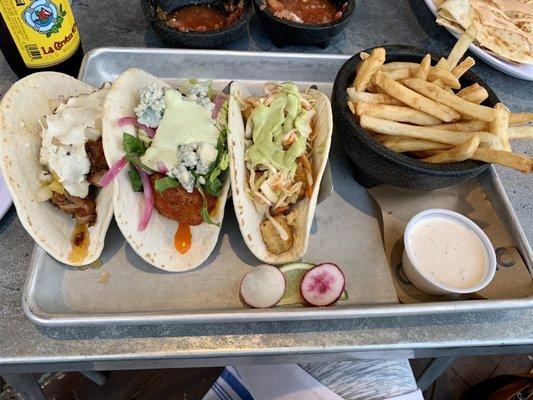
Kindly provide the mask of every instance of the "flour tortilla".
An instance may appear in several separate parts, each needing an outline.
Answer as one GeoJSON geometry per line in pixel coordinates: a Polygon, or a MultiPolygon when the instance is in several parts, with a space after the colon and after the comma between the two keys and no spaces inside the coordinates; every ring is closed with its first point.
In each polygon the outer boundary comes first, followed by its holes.
{"type": "MultiPolygon", "coordinates": [[[[181,254],[175,249],[174,238],[179,222],[167,218],[159,214],[154,207],[151,219],[146,229],[142,232],[138,232],[138,224],[143,211],[144,200],[143,193],[138,193],[133,191],[129,180],[126,166],[113,181],[113,205],[116,221],[125,238],[137,254],[150,264],[158,268],[169,271],[186,271],[197,267],[205,261],[213,250],[218,240],[220,228],[206,223],[196,226],[191,226],[192,240],[191,249],[185,254],[181,254]]],[[[124,154],[122,147],[123,132],[135,135],[135,128],[131,126],[119,127],[117,122],[120,118],[135,115],[133,110],[139,102],[139,94],[141,89],[154,84],[158,87],[170,87],[167,83],[139,69],[129,69],[116,79],[112,86],[104,104],[103,131],[104,152],[109,165],[114,165],[124,154]]],[[[210,214],[213,222],[222,223],[225,204],[229,187],[229,179],[226,177],[221,196],[218,198],[215,210],[210,214]]]]}
{"type": "MultiPolygon", "coordinates": [[[[311,227],[315,212],[320,184],[327,162],[331,141],[333,123],[330,102],[326,95],[316,90],[310,90],[309,94],[316,99],[316,111],[314,133],[316,133],[312,153],[312,163],[314,178],[314,183],[311,198],[306,197],[300,200],[295,207],[298,211],[298,216],[293,228],[294,242],[290,250],[279,255],[272,254],[268,251],[261,234],[260,225],[266,217],[258,213],[252,200],[246,196],[247,181],[244,158],[245,148],[245,124],[237,98],[246,98],[251,94],[247,88],[237,83],[232,83],[229,104],[229,119],[228,146],[230,158],[230,172],[234,207],[243,239],[250,250],[257,258],[266,263],[273,264],[283,264],[301,259],[306,252],[311,227]]],[[[257,91],[256,95],[263,95],[257,91]]]]}
{"type": "Polygon", "coordinates": [[[38,174],[43,168],[39,163],[39,154],[41,146],[41,128],[38,121],[43,115],[53,113],[49,102],[57,100],[59,96],[69,97],[90,93],[96,89],[65,74],[53,72],[43,72],[33,74],[15,83],[5,95],[0,105],[0,168],[11,195],[21,223],[38,245],[49,254],[60,262],[74,266],[86,265],[95,261],[101,254],[104,244],[105,236],[112,216],[111,189],[100,189],[96,198],[97,208],[97,219],[95,224],[88,228],[90,239],[87,258],[73,264],[69,259],[71,248],[71,237],[75,224],[75,219],[52,205],[49,201],[41,202],[37,201],[36,194],[41,185],[38,174]]]}

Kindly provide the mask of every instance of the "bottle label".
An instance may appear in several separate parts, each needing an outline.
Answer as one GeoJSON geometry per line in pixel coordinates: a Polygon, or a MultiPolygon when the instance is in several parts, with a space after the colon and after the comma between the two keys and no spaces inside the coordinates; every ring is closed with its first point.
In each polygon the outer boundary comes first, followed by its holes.
{"type": "Polygon", "coordinates": [[[0,12],[25,63],[30,68],[41,68],[56,65],[69,58],[77,49],[80,43],[80,38],[71,8],[68,0],[0,0],[0,12]]]}

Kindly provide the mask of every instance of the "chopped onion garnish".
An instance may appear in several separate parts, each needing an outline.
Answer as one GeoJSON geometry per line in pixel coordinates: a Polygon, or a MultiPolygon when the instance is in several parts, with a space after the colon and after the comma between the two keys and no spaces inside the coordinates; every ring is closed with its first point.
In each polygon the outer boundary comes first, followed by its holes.
{"type": "Polygon", "coordinates": [[[168,169],[162,161],[157,161],[156,166],[157,164],[157,168],[160,173],[166,174],[168,173],[168,169]]]}
{"type": "Polygon", "coordinates": [[[219,95],[217,95],[214,100],[214,107],[212,111],[212,116],[211,114],[212,119],[216,120],[217,118],[223,103],[225,100],[225,98],[223,96],[219,95]]]}
{"type": "Polygon", "coordinates": [[[154,205],[153,192],[152,186],[150,182],[149,175],[143,170],[137,167],[137,170],[141,178],[143,184],[144,202],[144,207],[143,211],[138,227],[138,231],[144,231],[148,224],[150,220],[152,213],[154,205]]]}
{"type": "Polygon", "coordinates": [[[149,138],[154,138],[156,131],[152,128],[145,125],[139,123],[137,119],[134,117],[123,117],[118,120],[118,126],[121,127],[128,125],[132,125],[143,130],[146,133],[149,138]]]}
{"type": "Polygon", "coordinates": [[[126,165],[127,163],[126,156],[124,156],[116,162],[102,178],[98,184],[102,187],[106,187],[118,174],[126,165]]]}

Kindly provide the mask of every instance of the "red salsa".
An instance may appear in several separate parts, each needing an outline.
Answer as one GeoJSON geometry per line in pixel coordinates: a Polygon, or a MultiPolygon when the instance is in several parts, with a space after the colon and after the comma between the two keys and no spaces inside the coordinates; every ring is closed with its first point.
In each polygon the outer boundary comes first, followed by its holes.
{"type": "Polygon", "coordinates": [[[331,0],[266,0],[266,5],[276,17],[286,19],[297,23],[314,24],[324,24],[331,23],[341,18],[344,9],[346,5],[343,6],[343,10],[338,10],[331,0]]]}
{"type": "Polygon", "coordinates": [[[190,5],[168,12],[158,9],[158,18],[163,21],[169,27],[174,28],[182,32],[203,32],[217,30],[231,25],[242,15],[243,9],[243,1],[236,5],[232,4],[225,4],[223,11],[208,4],[202,5],[190,5]]]}

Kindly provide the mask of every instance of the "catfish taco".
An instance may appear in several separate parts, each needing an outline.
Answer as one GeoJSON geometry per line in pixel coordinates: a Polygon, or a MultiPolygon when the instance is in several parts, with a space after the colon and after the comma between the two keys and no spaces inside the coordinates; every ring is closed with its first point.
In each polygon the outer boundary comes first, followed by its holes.
{"type": "Polygon", "coordinates": [[[114,82],[104,106],[103,134],[105,155],[112,168],[102,183],[106,185],[113,180],[114,189],[113,202],[117,224],[132,248],[146,261],[158,268],[171,271],[185,271],[199,266],[210,254],[217,242],[229,186],[228,174],[229,160],[226,139],[227,117],[227,102],[224,95],[213,90],[210,82],[185,81],[176,89],[159,79],[141,70],[129,69],[114,82]]]}
{"type": "Polygon", "coordinates": [[[248,247],[257,258],[269,264],[279,264],[294,261],[302,257],[306,250],[317,201],[320,183],[326,165],[331,142],[332,128],[331,106],[328,97],[317,90],[311,89],[304,93],[293,83],[287,82],[282,84],[270,83],[264,84],[264,92],[255,97],[243,86],[236,83],[232,84],[229,105],[229,131],[228,138],[233,202],[242,235],[248,247]]]}
{"type": "Polygon", "coordinates": [[[102,252],[106,232],[112,216],[111,191],[100,188],[99,181],[108,170],[102,147],[101,130],[103,101],[110,87],[106,86],[98,90],[67,75],[53,72],[44,72],[31,75],[15,83],[4,97],[0,106],[0,136],[2,143],[0,147],[0,166],[22,224],[38,245],[59,261],[69,265],[77,266],[89,264],[96,260],[102,252]]]}

